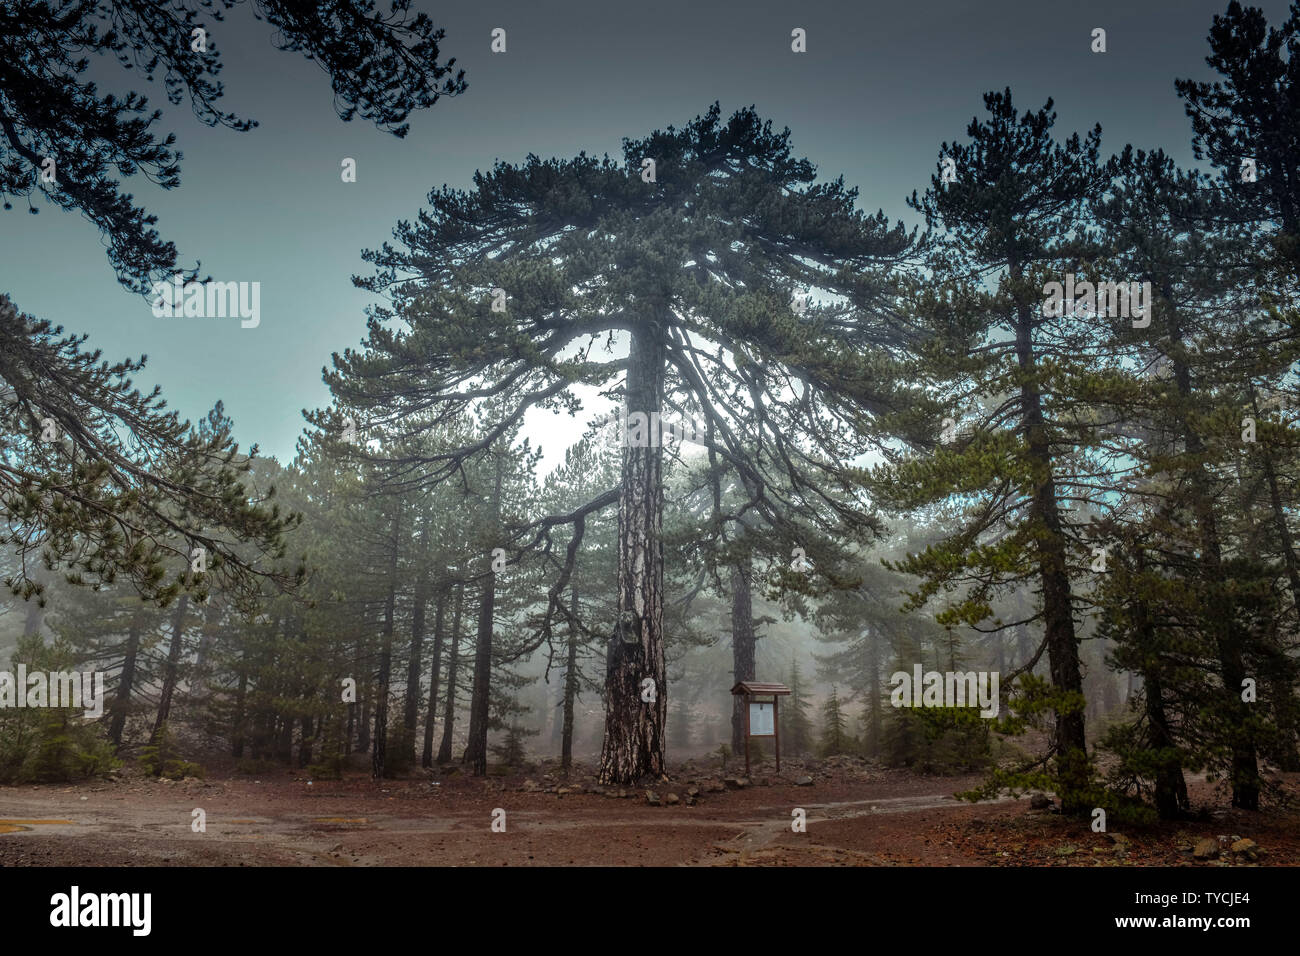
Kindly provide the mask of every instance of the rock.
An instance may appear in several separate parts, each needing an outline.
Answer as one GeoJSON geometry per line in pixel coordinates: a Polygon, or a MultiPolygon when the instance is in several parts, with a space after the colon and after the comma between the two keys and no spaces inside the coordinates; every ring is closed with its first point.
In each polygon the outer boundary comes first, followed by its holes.
{"type": "Polygon", "coordinates": [[[665,795],[664,800],[665,804],[671,806],[676,805],[681,802],[678,795],[674,793],[669,793],[665,795]]]}
{"type": "Polygon", "coordinates": [[[685,804],[688,806],[695,806],[697,802],[697,797],[692,795],[688,794],[685,799],[685,804]]]}
{"type": "Polygon", "coordinates": [[[523,792],[530,793],[534,793],[539,791],[542,789],[536,781],[528,777],[518,789],[523,792]]]}
{"type": "Polygon", "coordinates": [[[715,780],[711,780],[706,783],[704,790],[707,792],[722,792],[727,788],[721,783],[715,780]]]}
{"type": "Polygon", "coordinates": [[[1198,859],[1214,859],[1218,857],[1220,850],[1218,841],[1211,837],[1207,837],[1198,841],[1193,850],[1193,856],[1198,859]]]}
{"type": "Polygon", "coordinates": [[[1042,810],[1047,809],[1053,806],[1053,801],[1044,794],[1040,793],[1035,793],[1031,795],[1030,804],[1032,810],[1042,810]]]}
{"type": "Polygon", "coordinates": [[[744,788],[749,785],[749,779],[741,777],[726,778],[723,782],[726,789],[739,790],[744,788]]]}
{"type": "Polygon", "coordinates": [[[645,793],[647,804],[651,806],[658,806],[662,805],[660,797],[653,790],[647,790],[645,793]]]}
{"type": "Polygon", "coordinates": [[[686,792],[688,798],[698,798],[701,792],[699,786],[690,786],[686,792]]]}
{"type": "Polygon", "coordinates": [[[795,781],[795,786],[813,786],[814,784],[813,777],[805,775],[797,778],[795,781]]]}
{"type": "Polygon", "coordinates": [[[1256,860],[1263,852],[1259,846],[1252,840],[1248,839],[1240,839],[1231,844],[1231,851],[1235,854],[1242,856],[1247,860],[1252,862],[1256,860]]]}
{"type": "Polygon", "coordinates": [[[1119,847],[1127,847],[1130,842],[1127,836],[1121,833],[1109,833],[1108,835],[1113,844],[1119,847]]]}
{"type": "Polygon", "coordinates": [[[563,787],[563,786],[556,789],[557,796],[562,797],[568,794],[575,792],[574,788],[567,787],[563,787]]]}

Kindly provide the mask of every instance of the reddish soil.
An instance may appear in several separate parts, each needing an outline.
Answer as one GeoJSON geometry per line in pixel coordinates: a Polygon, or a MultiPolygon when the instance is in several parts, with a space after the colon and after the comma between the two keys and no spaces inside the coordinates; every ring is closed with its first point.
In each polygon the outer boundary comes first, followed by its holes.
{"type": "MultiPolygon", "coordinates": [[[[1193,803],[1212,808],[1190,822],[1146,828],[1112,826],[1109,835],[1047,811],[1030,811],[1028,798],[973,805],[950,796],[977,783],[978,777],[934,777],[842,764],[772,774],[757,770],[749,788],[712,792],[721,775],[692,765],[675,768],[672,780],[654,785],[658,796],[679,795],[678,805],[648,806],[644,790],[627,791],[627,797],[590,792],[590,776],[533,773],[539,792],[524,792],[525,776],[469,778],[457,773],[375,783],[359,773],[340,781],[309,781],[302,771],[174,783],[146,778],[134,771],[78,786],[0,787],[0,865],[403,866],[637,865],[831,865],[1016,866],[1249,865],[1243,857],[1226,851],[1216,860],[1194,860],[1190,847],[1205,837],[1253,840],[1265,851],[1254,865],[1300,865],[1300,811],[1272,808],[1256,814],[1226,810],[1223,794],[1202,781],[1191,781],[1193,803]],[[806,810],[807,833],[792,832],[792,810],[806,810]],[[490,829],[495,808],[506,810],[506,832],[490,829]],[[193,809],[206,813],[206,832],[192,832],[193,809]],[[693,807],[684,802],[692,784],[704,790],[693,807]],[[807,771],[815,777],[813,786],[795,786],[794,779],[807,771]],[[578,787],[563,795],[543,790],[578,787]]],[[[1300,773],[1282,778],[1293,800],[1300,795],[1300,773]]]]}

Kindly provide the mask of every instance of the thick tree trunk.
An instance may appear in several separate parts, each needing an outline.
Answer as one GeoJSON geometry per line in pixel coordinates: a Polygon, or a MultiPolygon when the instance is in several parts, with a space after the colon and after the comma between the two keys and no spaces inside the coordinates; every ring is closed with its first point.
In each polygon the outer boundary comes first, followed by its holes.
{"type": "Polygon", "coordinates": [[[599,779],[604,784],[630,785],[644,776],[660,777],[664,771],[664,732],[667,708],[666,672],[663,641],[663,559],[661,535],[663,503],[661,435],[647,423],[657,421],[663,405],[666,350],[661,324],[650,320],[632,331],[626,383],[626,406],[630,420],[644,414],[647,424],[640,437],[649,439],[641,443],[625,421],[622,426],[625,444],[618,522],[618,617],[608,656],[609,664],[604,692],[605,724],[599,779]]]}
{"type": "MultiPolygon", "coordinates": [[[[733,653],[733,685],[741,681],[751,681],[755,679],[755,637],[753,625],[751,569],[748,562],[731,568],[730,587],[732,595],[731,622],[733,653]]],[[[745,733],[747,699],[741,695],[732,695],[733,706],[732,721],[732,753],[743,754],[747,744],[745,733]]]]}
{"type": "MultiPolygon", "coordinates": [[[[490,717],[490,684],[495,602],[495,572],[491,570],[491,557],[485,559],[487,567],[480,603],[475,652],[468,743],[461,762],[471,764],[473,776],[486,776],[488,751],[487,742],[490,717]]],[[[505,449],[498,449],[496,453],[495,484],[492,502],[492,524],[495,529],[499,525],[505,449]]]]}
{"type": "Polygon", "coordinates": [[[464,584],[457,586],[450,643],[446,698],[444,712],[443,732],[436,761],[439,765],[452,762],[453,739],[456,703],[459,655],[464,588],[464,584]]]}
{"type": "Polygon", "coordinates": [[[140,639],[141,626],[138,617],[132,620],[129,626],[122,669],[119,675],[117,692],[113,704],[108,737],[115,751],[120,751],[136,673],[140,639]]]}
{"type": "Polygon", "coordinates": [[[184,621],[189,599],[188,594],[182,594],[178,599],[172,623],[172,638],[165,665],[159,704],[150,739],[151,744],[157,743],[163,727],[169,717],[178,678],[179,666],[183,644],[184,621]]]}
{"type": "MultiPolygon", "coordinates": [[[[1040,471],[1032,499],[1031,515],[1043,530],[1038,542],[1038,570],[1043,596],[1043,614],[1051,680],[1058,693],[1078,694],[1080,707],[1066,706],[1056,709],[1054,741],[1063,812],[1080,814],[1090,809],[1084,797],[1089,781],[1079,649],[1074,625],[1071,586],[1066,558],[1066,544],[1053,472],[1053,458],[1037,385],[1029,379],[1021,387],[1023,425],[1025,429],[1029,455],[1040,471]]],[[[1032,337],[1033,321],[1030,306],[1019,305],[1016,348],[1019,367],[1028,376],[1036,370],[1032,337]]],[[[1014,278],[1019,278],[1018,269],[1012,268],[1014,278]]]]}
{"type": "Polygon", "coordinates": [[[384,776],[387,750],[388,713],[392,664],[392,652],[394,632],[398,561],[401,528],[400,509],[399,505],[392,521],[391,549],[386,600],[385,604],[375,709],[374,751],[372,757],[372,777],[379,780],[384,776]]]}
{"type": "Polygon", "coordinates": [[[430,690],[428,700],[421,758],[421,766],[425,768],[433,767],[433,743],[440,678],[440,671],[445,639],[445,614],[449,589],[444,586],[437,592],[434,631],[434,641],[431,658],[430,690]]]}
{"type": "MultiPolygon", "coordinates": [[[[571,623],[568,631],[567,650],[563,697],[563,715],[561,749],[562,770],[571,770],[575,704],[578,692],[577,651],[578,643],[576,626],[571,623]]],[[[576,619],[578,615],[578,595],[575,587],[572,594],[571,603],[571,615],[576,619]]]]}
{"type": "Polygon", "coordinates": [[[467,747],[461,761],[471,765],[473,776],[484,776],[487,770],[487,737],[490,718],[490,693],[491,653],[495,590],[493,578],[488,575],[481,595],[476,637],[467,747]]]}

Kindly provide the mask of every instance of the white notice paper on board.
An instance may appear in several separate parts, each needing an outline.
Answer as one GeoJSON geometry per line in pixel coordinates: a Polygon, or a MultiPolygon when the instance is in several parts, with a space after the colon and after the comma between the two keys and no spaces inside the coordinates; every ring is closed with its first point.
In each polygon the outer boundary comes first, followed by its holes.
{"type": "Polygon", "coordinates": [[[770,703],[750,702],[750,736],[774,736],[774,705],[770,703]]]}

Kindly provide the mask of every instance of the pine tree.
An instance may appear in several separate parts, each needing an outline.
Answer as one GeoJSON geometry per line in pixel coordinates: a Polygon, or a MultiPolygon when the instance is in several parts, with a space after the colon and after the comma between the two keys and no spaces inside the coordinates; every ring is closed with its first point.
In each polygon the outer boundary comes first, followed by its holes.
{"type": "Polygon", "coordinates": [[[822,710],[822,724],[821,751],[822,757],[848,753],[852,743],[847,733],[847,721],[842,711],[837,689],[834,684],[822,710]]]}
{"type": "Polygon", "coordinates": [[[803,680],[797,660],[792,660],[788,681],[788,686],[791,692],[780,704],[780,732],[783,749],[793,756],[803,756],[812,752],[814,745],[812,723],[808,713],[809,705],[803,684],[803,680]]]}
{"type": "Polygon", "coordinates": [[[1055,785],[1068,812],[1085,813],[1091,774],[1085,739],[1084,704],[1076,627],[1071,499],[1089,496],[1092,472],[1084,454],[1098,443],[1088,420],[1071,414],[1077,380],[1093,373],[1093,359],[1086,351],[1093,330],[1074,316],[1051,316],[1043,307],[1043,282],[1074,267],[1072,236],[1085,223],[1086,203],[1107,184],[1098,160],[1100,127],[1059,144],[1051,135],[1055,119],[1050,98],[1042,109],[1017,115],[1009,90],[984,95],[988,117],[969,124],[970,143],[943,143],[941,152],[956,163],[957,181],[944,183],[937,173],[923,196],[910,199],[931,226],[945,229],[930,258],[935,280],[917,296],[915,310],[933,337],[923,351],[926,372],[947,395],[947,422],[930,422],[929,454],[881,472],[880,492],[905,511],[946,500],[976,496],[963,527],[946,540],[897,565],[923,579],[910,606],[919,607],[941,590],[963,588],[963,600],[942,612],[941,623],[980,626],[991,614],[991,595],[1015,586],[1034,586],[1041,593],[1043,638],[1051,670],[1055,785]]]}
{"type": "MultiPolygon", "coordinates": [[[[378,271],[359,285],[394,300],[394,308],[374,307],[365,351],[336,356],[327,381],[341,403],[398,423],[412,406],[433,410],[433,427],[492,397],[495,409],[480,438],[419,465],[430,484],[457,475],[466,462],[481,456],[533,406],[578,411],[574,386],[590,385],[623,402],[624,459],[620,481],[567,514],[538,517],[516,531],[522,539],[537,529],[575,528],[588,514],[618,504],[618,614],[605,687],[606,727],[600,777],[610,784],[662,773],[667,690],[664,657],[662,536],[664,459],[660,415],[671,410],[700,423],[701,441],[733,464],[757,516],[793,535],[798,521],[874,534],[875,524],[853,506],[824,507],[832,489],[853,483],[855,472],[841,463],[856,457],[877,416],[914,408],[920,391],[900,383],[894,365],[905,335],[891,318],[894,293],[888,270],[911,244],[905,231],[854,209],[854,193],[838,181],[816,185],[813,165],[791,157],[787,132],[776,134],[749,109],[722,123],[717,106],[684,128],[624,143],[625,166],[588,157],[498,166],[476,177],[474,191],[437,190],[418,224],[399,223],[396,244],[365,254],[378,271]],[[791,297],[797,282],[842,302],[797,311],[791,297]],[[807,400],[794,405],[783,399],[792,378],[806,384],[807,400]],[[624,357],[599,355],[604,339],[628,349],[624,357]],[[815,435],[816,453],[801,442],[815,435]],[[770,505],[781,488],[782,508],[770,505]]],[[[324,413],[313,420],[323,430],[339,432],[340,418],[324,413]]],[[[546,616],[560,615],[560,595],[553,588],[546,616]]]]}
{"type": "Polygon", "coordinates": [[[268,577],[284,585],[294,580],[286,570],[259,566],[258,556],[275,560],[284,556],[283,536],[299,519],[281,513],[272,488],[260,497],[247,486],[250,458],[240,455],[220,403],[196,426],[167,410],[157,388],[145,395],[132,387],[131,378],[144,368],[143,360],[108,364],[98,351],[84,352],[85,336],[65,336],[62,328],[19,312],[6,296],[0,295],[0,336],[5,356],[0,373],[0,422],[4,427],[7,465],[0,480],[0,507],[7,521],[0,545],[14,545],[21,555],[43,555],[42,561],[23,561],[5,583],[24,598],[38,591],[27,575],[27,568],[37,562],[59,567],[77,583],[110,583],[121,576],[145,596],[166,605],[184,589],[202,595],[215,584],[249,593],[268,577]]]}

